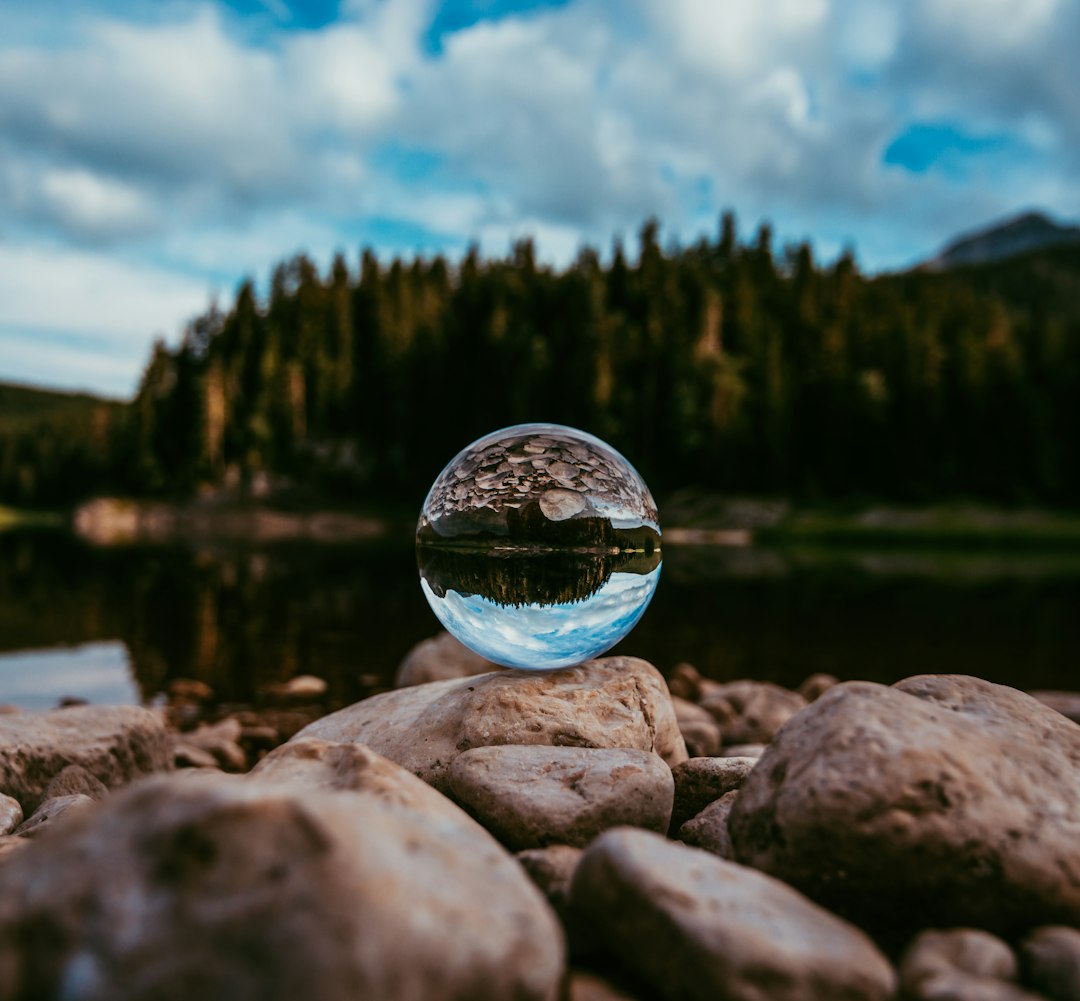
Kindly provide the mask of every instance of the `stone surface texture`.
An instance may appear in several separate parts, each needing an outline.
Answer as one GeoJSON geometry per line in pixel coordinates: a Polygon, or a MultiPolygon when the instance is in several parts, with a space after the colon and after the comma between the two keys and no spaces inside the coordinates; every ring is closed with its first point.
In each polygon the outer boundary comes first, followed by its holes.
{"type": "Polygon", "coordinates": [[[24,837],[37,837],[54,828],[59,824],[71,820],[71,815],[93,805],[95,801],[85,794],[76,793],[43,800],[31,816],[15,829],[15,834],[24,837]]]}
{"type": "Polygon", "coordinates": [[[730,816],[729,827],[738,859],[787,881],[838,912],[874,926],[891,929],[966,926],[1008,931],[1043,923],[1080,923],[1080,857],[1076,849],[1080,818],[1080,727],[1021,692],[965,676],[920,676],[889,688],[861,681],[837,685],[784,727],[746,780],[730,816]]]}
{"type": "Polygon", "coordinates": [[[116,788],[137,777],[171,769],[171,761],[166,730],[160,718],[151,711],[132,706],[78,706],[41,713],[24,713],[0,716],[0,791],[19,800],[25,812],[34,810],[50,780],[70,764],[80,765],[110,789],[116,788]]]}
{"type": "Polygon", "coordinates": [[[42,802],[50,799],[79,794],[87,796],[94,800],[99,800],[108,795],[109,790],[102,782],[80,765],[69,765],[56,774],[50,781],[42,793],[42,802]]]}
{"type": "Polygon", "coordinates": [[[675,790],[670,829],[676,830],[710,804],[729,792],[739,789],[757,762],[757,758],[722,757],[690,758],[672,769],[675,790]]]}
{"type": "Polygon", "coordinates": [[[665,832],[670,821],[674,786],[670,768],[655,754],[641,750],[508,745],[473,748],[456,756],[449,770],[448,794],[513,851],[559,843],[582,847],[606,829],[627,825],[665,832]]]}
{"type": "Polygon", "coordinates": [[[500,670],[500,666],[495,664],[468,648],[446,631],[415,645],[405,656],[398,668],[394,684],[394,688],[403,688],[431,682],[478,675],[500,670]]]}
{"type": "Polygon", "coordinates": [[[1058,1001],[1075,1001],[1080,998],[1080,932],[1077,928],[1062,926],[1045,926],[1035,929],[1019,944],[1025,982],[1046,997],[1058,1001]]]}
{"type": "Polygon", "coordinates": [[[582,853],[582,849],[566,845],[551,845],[543,848],[528,849],[517,853],[516,857],[529,876],[549,901],[558,916],[565,922],[570,889],[573,873],[582,853]]]}
{"type": "Polygon", "coordinates": [[[699,848],[725,859],[734,859],[734,852],[728,828],[728,818],[738,792],[734,789],[708,805],[698,814],[680,826],[677,836],[679,840],[688,845],[699,848]]]}
{"type": "Polygon", "coordinates": [[[768,743],[788,720],[807,705],[807,700],[799,694],[771,683],[745,680],[709,685],[699,703],[716,718],[721,728],[724,743],[728,745],[760,743],[768,743]]]}
{"type": "Polygon", "coordinates": [[[642,831],[623,829],[605,833],[586,850],[575,872],[571,892],[571,909],[589,924],[622,968],[645,981],[655,996],[672,1001],[797,1001],[849,1001],[891,998],[895,987],[894,971],[867,936],[782,883],[756,871],[642,831]]]}
{"type": "Polygon", "coordinates": [[[24,818],[24,812],[18,801],[12,797],[0,793],[0,836],[8,835],[20,825],[24,818]]]}
{"type": "Polygon", "coordinates": [[[1016,957],[1009,946],[999,938],[983,930],[958,928],[945,930],[930,930],[919,933],[905,951],[899,967],[901,988],[906,996],[919,999],[946,998],[960,991],[962,996],[995,998],[994,990],[1018,990],[1015,985],[1018,969],[1016,957]]]}
{"type": "Polygon", "coordinates": [[[548,673],[501,672],[422,685],[379,694],[315,721],[297,735],[334,741],[362,743],[441,789],[447,788],[449,768],[455,757],[469,748],[510,744],[609,748],[622,747],[654,752],[671,766],[688,757],[664,680],[657,670],[644,660],[630,657],[606,657],[548,673]]]}
{"type": "Polygon", "coordinates": [[[672,700],[678,724],[687,747],[690,758],[716,755],[722,745],[722,735],[718,724],[710,713],[696,704],[685,699],[673,695],[672,700]]]}
{"type": "MultiPolygon", "coordinates": [[[[0,997],[186,1001],[289,1001],[311,997],[324,1001],[555,1000],[565,960],[561,928],[546,901],[511,856],[463,813],[419,811],[378,793],[303,788],[298,782],[191,772],[136,783],[23,851],[18,862],[0,870],[0,997]]],[[[402,776],[402,788],[416,790],[410,776],[402,776]]]]}

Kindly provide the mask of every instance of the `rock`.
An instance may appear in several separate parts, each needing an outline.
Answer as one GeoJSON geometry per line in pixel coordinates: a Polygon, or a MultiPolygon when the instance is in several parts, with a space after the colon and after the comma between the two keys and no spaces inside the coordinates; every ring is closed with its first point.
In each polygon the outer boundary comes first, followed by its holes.
{"type": "Polygon", "coordinates": [[[19,802],[12,797],[0,793],[0,836],[6,836],[16,829],[22,822],[24,818],[23,810],[19,802]]]}
{"type": "Polygon", "coordinates": [[[671,830],[677,830],[684,823],[701,812],[705,807],[730,791],[739,789],[757,762],[756,758],[746,757],[690,758],[671,769],[674,785],[674,801],[671,819],[671,830]]]}
{"type": "Polygon", "coordinates": [[[108,790],[102,782],[80,765],[69,765],[56,774],[47,785],[42,795],[42,801],[79,794],[87,796],[93,800],[101,800],[108,794],[108,790]]]}
{"type": "Polygon", "coordinates": [[[739,745],[732,745],[721,750],[720,756],[727,758],[749,758],[755,760],[759,759],[764,753],[768,745],[764,744],[741,744],[739,745]]]}
{"type": "Polygon", "coordinates": [[[977,978],[1015,981],[1018,973],[1017,960],[1010,947],[998,937],[978,929],[957,928],[946,930],[929,930],[919,933],[905,951],[899,969],[901,985],[905,990],[914,990],[920,982],[945,972],[957,972],[977,978]]]}
{"type": "Polygon", "coordinates": [[[0,998],[67,997],[176,1001],[183,999],[289,1001],[308,997],[328,1001],[555,1000],[563,967],[562,933],[549,907],[516,862],[462,811],[435,816],[360,790],[305,789],[294,782],[189,772],[188,778],[158,777],[132,786],[28,848],[19,865],[0,867],[0,969],[19,973],[0,979],[0,998]]]}
{"type": "MultiPolygon", "coordinates": [[[[397,807],[404,808],[460,825],[464,823],[483,830],[449,799],[409,772],[362,745],[330,742],[308,738],[297,738],[269,753],[248,774],[247,778],[265,783],[295,785],[305,789],[359,793],[397,807]]],[[[491,836],[484,832],[485,841],[491,836]]]]}
{"type": "Polygon", "coordinates": [[[590,972],[582,970],[572,970],[568,978],[566,993],[566,1001],[635,1001],[634,995],[629,994],[616,987],[606,980],[590,972]]]}
{"type": "Polygon", "coordinates": [[[0,838],[0,864],[6,861],[10,856],[24,848],[31,843],[28,839],[13,835],[2,835],[0,838]]]}
{"type": "Polygon", "coordinates": [[[677,833],[678,840],[693,847],[700,848],[724,859],[734,859],[734,853],[727,824],[729,813],[739,792],[732,790],[704,808],[699,814],[682,824],[677,833]]]}
{"type": "Polygon", "coordinates": [[[672,701],[678,725],[687,747],[687,751],[690,757],[705,757],[715,755],[721,747],[722,741],[720,728],[710,713],[696,704],[679,697],[672,696],[672,701]]]}
{"type": "Polygon", "coordinates": [[[1041,690],[1028,693],[1045,705],[1060,713],[1075,722],[1080,724],[1080,693],[1067,691],[1051,691],[1041,690]]]}
{"type": "Polygon", "coordinates": [[[448,632],[442,632],[434,637],[421,641],[408,652],[398,668],[394,688],[402,688],[437,681],[473,676],[501,670],[500,666],[490,662],[461,643],[448,632]]]}
{"type": "Polygon", "coordinates": [[[893,969],[864,933],[814,904],[789,887],[761,873],[643,831],[620,829],[603,834],[583,853],[571,885],[571,908],[591,925],[619,965],[641,978],[660,998],[684,1001],[762,1001],[887,999],[896,987],[893,969]]]}
{"type": "Polygon", "coordinates": [[[725,744],[768,743],[788,720],[807,705],[807,700],[802,696],[772,683],[743,680],[714,686],[700,701],[701,706],[713,714],[720,724],[725,744]]]}
{"type": "Polygon", "coordinates": [[[17,828],[14,833],[19,836],[28,838],[37,837],[54,828],[63,817],[66,823],[72,818],[68,815],[82,810],[96,802],[91,797],[77,793],[44,800],[34,813],[17,828]]]}
{"type": "Polygon", "coordinates": [[[24,713],[0,717],[0,790],[17,799],[25,811],[36,806],[46,786],[55,775],[70,764],[79,764],[111,790],[137,777],[171,768],[167,735],[164,725],[153,712],[134,706],[85,706],[40,713],[24,713]]]}
{"type": "Polygon", "coordinates": [[[529,849],[517,853],[516,857],[529,876],[549,901],[555,912],[564,923],[567,919],[569,894],[573,873],[582,853],[582,849],[566,845],[551,845],[546,847],[529,849]]]}
{"type": "Polygon", "coordinates": [[[1021,942],[1019,947],[1025,983],[1054,1001],[1076,1001],[1080,996],[1080,929],[1063,926],[1044,926],[1035,929],[1021,942]]]}
{"type": "Polygon", "coordinates": [[[328,688],[327,682],[323,679],[312,675],[300,675],[283,682],[270,684],[263,690],[263,694],[277,700],[285,702],[294,701],[298,702],[311,701],[316,701],[324,697],[328,688]]]}
{"type": "Polygon", "coordinates": [[[621,747],[655,752],[671,766],[687,757],[663,678],[649,663],[633,657],[607,657],[556,671],[537,673],[503,671],[472,677],[436,682],[380,694],[319,719],[301,731],[299,736],[365,744],[441,789],[447,788],[449,766],[459,753],[475,747],[511,744],[605,748],[621,747]]]}
{"type": "Polygon", "coordinates": [[[217,759],[209,752],[187,741],[181,737],[174,737],[171,741],[171,751],[174,767],[178,769],[191,769],[193,768],[218,770],[220,766],[217,759]]]}
{"type": "Polygon", "coordinates": [[[266,707],[262,707],[257,710],[243,710],[235,713],[230,717],[241,724],[241,740],[245,730],[249,728],[270,728],[277,734],[278,742],[289,739],[315,719],[313,712],[266,707]]]}
{"type": "Polygon", "coordinates": [[[818,672],[807,677],[800,685],[797,691],[808,703],[813,702],[831,688],[840,682],[833,674],[818,672]]]}
{"type": "Polygon", "coordinates": [[[1080,728],[1027,695],[1006,687],[963,676],[922,676],[890,688],[861,681],[837,685],[783,728],[746,780],[728,821],[737,859],[781,878],[857,922],[899,934],[927,927],[969,926],[1009,932],[1048,922],[1080,922],[1080,864],[1075,847],[1080,820],[1080,728]]]}
{"type": "Polygon", "coordinates": [[[686,663],[679,663],[671,671],[667,683],[672,696],[691,703],[697,703],[701,693],[702,677],[693,665],[686,663]]]}
{"type": "Polygon", "coordinates": [[[472,748],[455,757],[449,769],[448,794],[509,848],[518,850],[556,843],[582,847],[604,830],[625,824],[665,832],[670,820],[674,787],[670,768],[657,755],[641,750],[507,745],[472,748]]]}
{"type": "Polygon", "coordinates": [[[914,1001],[1039,1001],[1038,996],[1025,991],[1016,984],[1017,964],[1014,954],[1006,943],[987,932],[975,929],[958,928],[941,931],[930,930],[920,933],[904,952],[899,970],[903,996],[914,1001]]]}
{"type": "Polygon", "coordinates": [[[238,742],[241,737],[243,729],[242,724],[235,718],[229,717],[219,722],[209,725],[203,725],[182,735],[181,741],[189,747],[194,747],[210,755],[217,766],[226,771],[241,772],[247,770],[247,755],[238,742]]]}
{"type": "Polygon", "coordinates": [[[168,685],[169,696],[176,699],[187,700],[195,702],[209,702],[213,700],[214,690],[206,683],[198,679],[186,678],[174,678],[168,685]]]}

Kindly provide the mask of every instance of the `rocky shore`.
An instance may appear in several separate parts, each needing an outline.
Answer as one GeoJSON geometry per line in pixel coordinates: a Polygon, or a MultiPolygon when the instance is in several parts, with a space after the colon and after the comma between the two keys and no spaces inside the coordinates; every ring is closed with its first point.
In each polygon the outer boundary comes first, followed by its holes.
{"type": "Polygon", "coordinates": [[[640,999],[1007,1001],[1080,999],[1080,728],[1077,696],[1023,692],[962,675],[912,677],[891,687],[813,675],[796,692],[752,680],[718,684],[682,664],[667,679],[642,659],[611,657],[542,675],[497,670],[444,636],[420,644],[400,666],[397,688],[321,716],[319,678],[296,678],[261,709],[216,713],[199,682],[179,682],[162,708],[76,706],[0,717],[0,1001],[11,999],[313,999],[610,1001],[640,999]]]}

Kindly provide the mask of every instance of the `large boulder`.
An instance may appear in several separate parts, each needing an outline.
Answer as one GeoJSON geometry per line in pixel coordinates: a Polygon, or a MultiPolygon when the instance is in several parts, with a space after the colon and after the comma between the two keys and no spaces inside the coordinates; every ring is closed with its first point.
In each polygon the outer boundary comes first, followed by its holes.
{"type": "Polygon", "coordinates": [[[890,965],[864,933],[812,903],[792,888],[766,875],[644,831],[623,828],[602,834],[584,853],[573,875],[570,906],[575,917],[590,928],[619,966],[645,981],[657,997],[674,1001],[763,1001],[881,1001],[892,996],[896,978],[890,965]]]}
{"type": "Polygon", "coordinates": [[[630,657],[608,657],[552,672],[505,671],[415,686],[377,695],[315,721],[297,735],[334,741],[363,743],[444,791],[447,787],[449,767],[456,756],[469,748],[507,744],[636,749],[655,752],[671,766],[688,757],[663,676],[646,661],[630,657]]]}
{"type": "Polygon", "coordinates": [[[859,682],[837,685],[793,719],[779,733],[744,783],[728,821],[737,859],[783,879],[841,913],[896,935],[928,926],[969,926],[1009,932],[1036,924],[1080,922],[1080,861],[1076,838],[1080,827],[1080,727],[1032,698],[1012,689],[964,676],[922,676],[891,687],[859,682]]]}
{"type": "Polygon", "coordinates": [[[49,998],[182,1001],[289,1001],[306,996],[324,1001],[555,1000],[564,966],[562,932],[550,907],[514,859],[473,821],[449,802],[438,812],[413,806],[438,794],[406,773],[395,793],[392,764],[370,760],[360,768],[369,775],[348,788],[318,780],[348,760],[307,746],[305,764],[279,763],[253,779],[206,772],[148,779],[93,806],[20,853],[17,863],[0,868],[0,999],[49,998]],[[319,788],[307,789],[297,778],[306,768],[319,788]]]}
{"type": "Polygon", "coordinates": [[[79,765],[110,789],[118,787],[137,777],[171,769],[171,758],[166,729],[160,717],[151,711],[133,706],[74,706],[47,712],[0,715],[0,791],[18,800],[28,815],[35,808],[50,781],[69,765],[79,765]]]}
{"type": "Polygon", "coordinates": [[[506,745],[473,748],[456,756],[449,770],[449,794],[503,843],[514,850],[561,844],[582,847],[607,828],[629,825],[665,832],[670,820],[674,789],[671,769],[652,752],[638,750],[506,745]]]}

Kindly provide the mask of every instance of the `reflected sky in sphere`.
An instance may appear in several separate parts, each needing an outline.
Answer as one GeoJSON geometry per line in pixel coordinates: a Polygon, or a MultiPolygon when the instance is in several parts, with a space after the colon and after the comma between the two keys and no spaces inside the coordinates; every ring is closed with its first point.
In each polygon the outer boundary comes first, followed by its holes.
{"type": "Polygon", "coordinates": [[[478,594],[462,594],[449,590],[440,598],[422,577],[420,582],[428,602],[444,627],[465,644],[488,659],[508,667],[531,669],[554,669],[573,665],[599,655],[609,649],[631,630],[643,614],[656,589],[660,574],[659,566],[647,574],[614,572],[598,591],[582,601],[548,604],[531,603],[519,606],[500,605],[478,594]]]}

